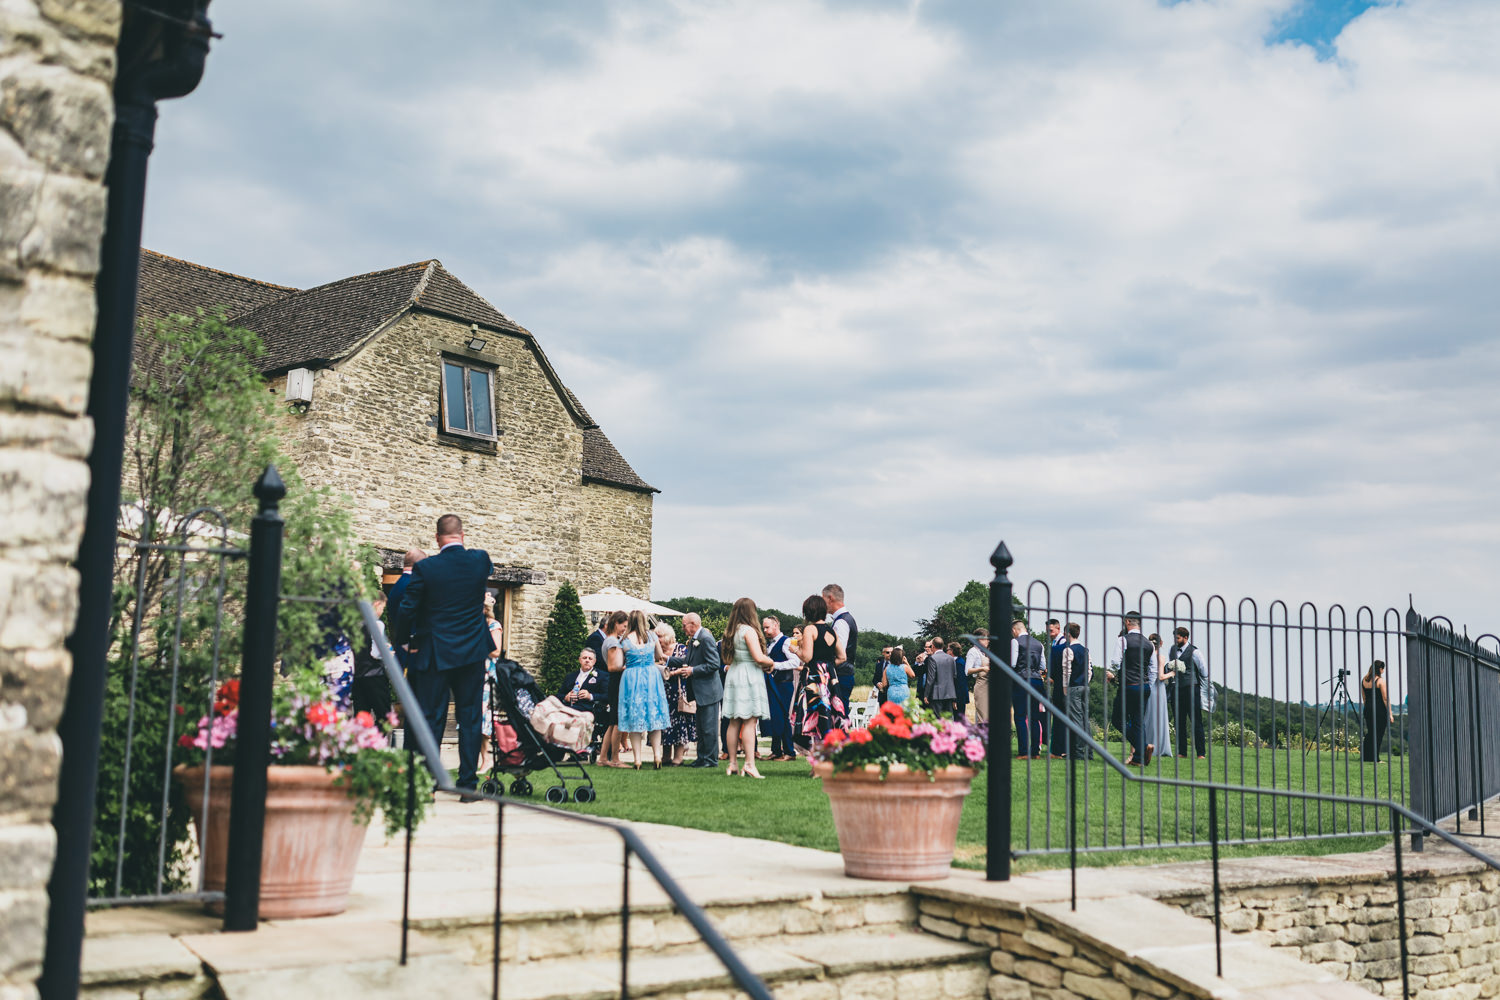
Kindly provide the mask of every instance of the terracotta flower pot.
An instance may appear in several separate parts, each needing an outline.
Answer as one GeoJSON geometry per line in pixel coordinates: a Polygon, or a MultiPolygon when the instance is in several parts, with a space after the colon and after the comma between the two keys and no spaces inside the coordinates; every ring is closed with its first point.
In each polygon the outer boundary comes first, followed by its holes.
{"type": "MultiPolygon", "coordinates": [[[[269,766],[259,906],[262,920],[333,915],[344,911],[368,823],[356,823],[353,817],[354,802],[343,787],[333,786],[335,776],[319,765],[269,766]]],[[[183,784],[204,863],[204,891],[224,891],[233,767],[216,765],[212,770],[207,832],[200,828],[203,802],[203,767],[178,767],[173,770],[183,784]]],[[[221,913],[221,902],[210,906],[221,913]]]]}
{"type": "Polygon", "coordinates": [[[934,880],[949,877],[962,808],[975,772],[972,768],[951,766],[938,771],[932,779],[924,772],[911,770],[902,765],[893,765],[883,781],[878,764],[835,774],[832,763],[815,762],[813,768],[828,795],[847,875],[858,878],[906,881],[934,880]]]}

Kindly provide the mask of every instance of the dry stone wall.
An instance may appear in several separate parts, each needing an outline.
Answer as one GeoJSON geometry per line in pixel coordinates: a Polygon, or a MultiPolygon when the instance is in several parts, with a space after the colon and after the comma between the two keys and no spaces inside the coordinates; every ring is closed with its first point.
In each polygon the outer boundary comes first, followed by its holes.
{"type": "Polygon", "coordinates": [[[1143,969],[1112,956],[1092,942],[1040,923],[1034,915],[991,906],[973,905],[919,896],[919,928],[939,936],[976,943],[991,948],[990,962],[993,972],[987,991],[991,1000],[1183,1000],[1208,994],[1186,992],[1143,969]]]}
{"type": "Polygon", "coordinates": [[[91,366],[90,344],[95,315],[93,288],[104,224],[106,196],[103,184],[112,122],[111,86],[121,5],[113,0],[10,0],[0,5],[0,358],[0,647],[0,997],[11,1000],[32,996],[42,956],[47,902],[45,890],[56,843],[50,821],[62,749],[54,731],[63,708],[70,663],[63,644],[76,616],[77,580],[72,566],[84,524],[92,427],[85,414],[91,366]]]}
{"type": "MultiPolygon", "coordinates": [[[[1257,933],[1269,944],[1379,995],[1399,997],[1402,990],[1397,915],[1397,894],[1395,882],[1386,878],[1348,881],[1330,879],[1296,884],[1226,890],[1221,901],[1223,927],[1234,933],[1257,933]]],[[[1408,879],[1405,888],[1411,990],[1416,1000],[1473,1000],[1500,995],[1500,873],[1486,870],[1408,879]]],[[[1198,896],[1160,897],[1196,916],[1212,918],[1212,898],[1198,896]]]]}

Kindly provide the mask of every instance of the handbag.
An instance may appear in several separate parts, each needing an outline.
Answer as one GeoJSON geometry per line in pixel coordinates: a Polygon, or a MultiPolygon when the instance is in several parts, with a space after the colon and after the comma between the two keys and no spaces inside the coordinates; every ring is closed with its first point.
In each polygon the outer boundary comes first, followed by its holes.
{"type": "Polygon", "coordinates": [[[679,713],[690,714],[696,714],[697,708],[696,702],[688,697],[688,686],[684,682],[679,689],[679,693],[676,702],[676,709],[679,713]]]}

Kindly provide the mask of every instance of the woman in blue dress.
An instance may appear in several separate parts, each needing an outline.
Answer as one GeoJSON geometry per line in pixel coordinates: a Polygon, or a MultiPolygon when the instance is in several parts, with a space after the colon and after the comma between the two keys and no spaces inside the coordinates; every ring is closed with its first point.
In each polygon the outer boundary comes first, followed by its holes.
{"type": "Polygon", "coordinates": [[[910,681],[915,678],[915,672],[906,662],[904,649],[899,646],[893,646],[880,686],[883,690],[883,702],[895,703],[904,707],[911,694],[910,681]]]}
{"type": "Polygon", "coordinates": [[[653,749],[653,759],[656,770],[661,768],[661,732],[671,724],[662,671],[657,667],[658,641],[642,611],[632,611],[629,617],[628,629],[618,645],[608,649],[609,671],[620,674],[620,687],[617,708],[617,725],[621,734],[636,736],[630,741],[635,770],[641,768],[641,746],[647,737],[653,749]]]}

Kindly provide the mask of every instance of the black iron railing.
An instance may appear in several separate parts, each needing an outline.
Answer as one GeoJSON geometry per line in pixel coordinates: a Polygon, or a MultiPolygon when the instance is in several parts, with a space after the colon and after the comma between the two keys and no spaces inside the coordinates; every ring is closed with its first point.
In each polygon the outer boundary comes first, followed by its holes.
{"type": "Polygon", "coordinates": [[[1500,739],[1496,739],[1492,724],[1500,717],[1500,654],[1485,644],[1500,648],[1500,638],[1488,633],[1472,640],[1445,617],[1425,618],[1412,609],[1405,614],[1410,685],[1411,805],[1414,810],[1430,819],[1452,817],[1459,831],[1465,818],[1479,823],[1478,835],[1488,837],[1482,803],[1500,793],[1500,739]]]}
{"type": "MultiPolygon", "coordinates": [[[[459,789],[441,760],[438,743],[420,710],[369,603],[360,600],[358,607],[378,650],[402,711],[408,740],[417,745],[407,747],[410,762],[420,753],[440,793],[491,802],[497,807],[496,830],[497,834],[492,954],[492,996],[499,1000],[501,953],[500,941],[503,874],[503,836],[505,809],[521,809],[610,831],[621,838],[623,854],[620,917],[620,998],[629,998],[630,926],[630,875],[632,859],[638,860],[721,963],[736,987],[755,1000],[772,1000],[766,985],[747,967],[701,909],[678,884],[635,831],[628,826],[600,818],[584,816],[469,789],[459,789]]],[[[414,769],[409,769],[401,941],[401,963],[406,963],[409,922],[412,829],[415,789],[414,769]]]]}
{"type": "MultiPolygon", "coordinates": [[[[1069,585],[1058,600],[1044,581],[1033,581],[1015,610],[1032,634],[1042,635],[1044,686],[1054,701],[1070,700],[1085,726],[1122,757],[1129,753],[1124,732],[1127,715],[1141,718],[1163,771],[1171,777],[1408,801],[1410,770],[1426,762],[1412,757],[1404,711],[1407,699],[1406,636],[1399,611],[1299,605],[1294,614],[1287,603],[1275,600],[1263,609],[1250,598],[1233,605],[1216,595],[1201,603],[1181,592],[1165,602],[1149,588],[1130,601],[1114,586],[1095,599],[1083,585],[1069,585]],[[1189,671],[1170,681],[1155,681],[1145,693],[1124,688],[1118,648],[1126,617],[1137,617],[1141,633],[1158,641],[1163,672],[1179,652],[1185,655],[1189,671]],[[1074,664],[1073,677],[1092,668],[1089,681],[1060,688],[1044,628],[1054,620],[1060,630],[1075,624],[1090,664],[1074,664]],[[1375,705],[1376,692],[1363,696],[1360,680],[1376,660],[1383,663],[1390,706],[1375,705]],[[1186,629],[1189,645],[1177,649],[1173,633],[1186,629]]],[[[1130,801],[1124,783],[1109,780],[1095,767],[1083,790],[1084,840],[1089,849],[1129,851],[1172,846],[1208,846],[1203,824],[1207,804],[1196,797],[1135,786],[1130,801]]],[[[1257,798],[1228,811],[1233,844],[1342,837],[1351,832],[1387,834],[1386,810],[1325,810],[1304,802],[1278,808],[1257,798]]],[[[1055,825],[1054,790],[1060,739],[1044,738],[1049,750],[1023,777],[1028,819],[1019,849],[1024,854],[1058,853],[1067,850],[1055,825]]],[[[1037,702],[1027,690],[1027,715],[1035,720],[1037,702]]],[[[1043,712],[1042,728],[1056,730],[1053,715],[1043,712]]]]}
{"type": "MultiPolygon", "coordinates": [[[[108,665],[111,675],[105,724],[111,743],[102,753],[120,762],[118,776],[111,765],[105,769],[107,807],[94,834],[96,857],[81,862],[90,869],[89,907],[192,899],[223,900],[223,892],[204,890],[204,858],[201,853],[191,876],[175,858],[179,803],[175,803],[173,770],[178,755],[178,737],[195,729],[198,713],[210,714],[220,680],[230,564],[246,558],[247,551],[232,544],[227,521],[219,511],[204,506],[179,515],[138,505],[124,512],[140,518],[136,540],[119,542],[117,567],[119,594],[108,665]],[[184,617],[197,618],[185,645],[184,617]],[[100,855],[113,856],[106,872],[100,855]],[[147,795],[152,799],[147,810],[141,808],[147,795]]],[[[200,828],[206,829],[214,752],[211,744],[205,750],[200,828]]]]}
{"type": "MultiPolygon", "coordinates": [[[[1083,747],[1120,778],[1122,784],[1206,793],[1211,860],[1217,970],[1222,977],[1220,846],[1230,841],[1228,829],[1220,830],[1228,815],[1219,808],[1220,796],[1262,797],[1375,810],[1387,813],[1394,850],[1403,998],[1410,997],[1405,883],[1402,848],[1403,829],[1439,839],[1499,872],[1500,860],[1477,849],[1399,802],[1328,792],[1252,786],[1152,775],[1130,769],[1051,698],[1046,690],[1030,694],[1068,733],[1073,753],[1064,761],[1067,839],[1066,849],[1070,858],[1071,906],[1077,906],[1077,851],[1093,849],[1078,842],[1077,786],[1083,747]]],[[[991,716],[988,783],[989,807],[987,879],[1008,880],[1011,860],[1021,853],[1013,849],[1010,804],[1012,773],[1010,699],[1013,686],[1030,687],[1028,680],[1012,666],[1009,642],[998,642],[985,651],[993,672],[989,692],[995,709],[991,716]]],[[[1008,636],[1014,613],[1008,570],[1014,560],[1003,541],[990,559],[997,573],[990,586],[990,634],[1008,636]]],[[[1367,835],[1363,829],[1330,834],[1345,837],[1367,835]]],[[[977,644],[978,636],[966,636],[977,644]]]]}

